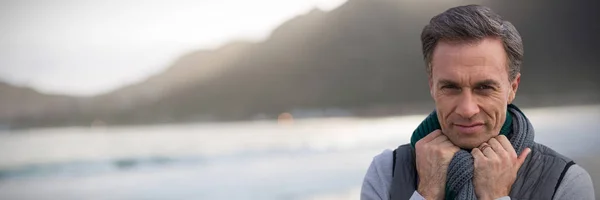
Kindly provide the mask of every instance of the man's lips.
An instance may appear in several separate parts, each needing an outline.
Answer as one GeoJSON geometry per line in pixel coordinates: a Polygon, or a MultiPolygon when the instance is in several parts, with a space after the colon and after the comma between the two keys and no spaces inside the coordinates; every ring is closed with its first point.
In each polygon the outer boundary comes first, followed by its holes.
{"type": "Polygon", "coordinates": [[[481,123],[473,123],[469,124],[454,124],[458,132],[465,134],[475,134],[481,131],[482,131],[483,125],[485,124],[481,123]]]}
{"type": "Polygon", "coordinates": [[[471,127],[480,126],[484,124],[482,123],[473,123],[471,124],[453,124],[460,127],[468,128],[471,127]]]}

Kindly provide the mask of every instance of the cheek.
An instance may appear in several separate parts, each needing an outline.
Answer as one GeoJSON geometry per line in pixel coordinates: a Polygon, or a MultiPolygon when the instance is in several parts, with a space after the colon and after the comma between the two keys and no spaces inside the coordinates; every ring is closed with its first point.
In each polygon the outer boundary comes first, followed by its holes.
{"type": "Polygon", "coordinates": [[[446,96],[440,95],[439,95],[435,97],[436,110],[438,117],[438,118],[442,126],[446,124],[449,117],[454,107],[454,100],[451,98],[446,96]]]}
{"type": "MultiPolygon", "coordinates": [[[[498,93],[498,94],[490,96],[486,98],[482,98],[480,102],[482,112],[484,112],[486,117],[491,121],[489,122],[497,123],[501,123],[497,120],[500,120],[502,113],[505,113],[507,106],[508,95],[505,93],[498,93]]],[[[489,124],[492,125],[494,124],[489,124]]]]}

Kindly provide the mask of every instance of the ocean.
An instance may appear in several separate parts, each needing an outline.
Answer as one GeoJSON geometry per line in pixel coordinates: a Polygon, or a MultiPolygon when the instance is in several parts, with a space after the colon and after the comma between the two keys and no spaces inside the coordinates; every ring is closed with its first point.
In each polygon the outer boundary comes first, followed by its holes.
{"type": "MultiPolygon", "coordinates": [[[[350,118],[306,119],[283,124],[265,121],[229,123],[165,125],[92,128],[81,127],[38,129],[0,132],[0,199],[14,200],[45,199],[77,200],[108,199],[267,199],[358,199],[363,177],[373,157],[386,149],[391,149],[408,142],[412,131],[424,119],[424,115],[419,115],[364,119],[350,118]]],[[[536,140],[574,159],[590,172],[595,182],[600,182],[600,130],[600,105],[529,109],[523,110],[536,129],[536,140]]]]}

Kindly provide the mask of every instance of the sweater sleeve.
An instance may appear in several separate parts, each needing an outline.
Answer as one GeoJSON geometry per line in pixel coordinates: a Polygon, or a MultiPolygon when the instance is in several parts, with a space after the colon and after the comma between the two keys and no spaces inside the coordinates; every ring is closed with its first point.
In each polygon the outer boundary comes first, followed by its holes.
{"type": "Polygon", "coordinates": [[[391,184],[392,178],[392,164],[393,155],[391,150],[385,150],[380,154],[374,157],[366,174],[364,178],[363,183],[361,190],[361,200],[389,200],[389,189],[391,184]]]}
{"type": "Polygon", "coordinates": [[[572,165],[567,171],[562,181],[557,189],[553,199],[556,200],[569,200],[573,199],[588,200],[593,200],[595,199],[593,183],[591,178],[587,171],[578,165],[572,165]]]}

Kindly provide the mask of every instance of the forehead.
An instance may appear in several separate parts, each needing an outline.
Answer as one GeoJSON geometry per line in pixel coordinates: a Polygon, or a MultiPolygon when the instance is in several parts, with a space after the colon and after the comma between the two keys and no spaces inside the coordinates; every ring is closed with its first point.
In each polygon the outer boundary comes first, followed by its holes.
{"type": "Polygon", "coordinates": [[[501,40],[492,38],[487,38],[480,41],[467,43],[463,43],[440,41],[437,45],[433,53],[431,65],[432,65],[432,78],[463,79],[461,78],[474,79],[499,79],[506,78],[508,81],[507,62],[507,57],[501,40]]]}

